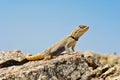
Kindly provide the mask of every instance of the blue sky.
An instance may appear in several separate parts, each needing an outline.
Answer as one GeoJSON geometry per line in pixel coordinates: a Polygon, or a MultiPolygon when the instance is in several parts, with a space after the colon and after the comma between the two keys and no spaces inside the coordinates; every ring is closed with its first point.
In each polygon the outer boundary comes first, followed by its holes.
{"type": "Polygon", "coordinates": [[[29,53],[34,54],[39,52],[48,47],[52,44],[58,41],[63,38],[73,30],[77,25],[81,24],[85,24],[89,26],[90,27],[89,31],[84,34],[79,40],[75,48],[77,50],[83,50],[81,51],[91,50],[96,52],[107,53],[115,52],[120,53],[120,4],[120,0],[68,0],[1,0],[0,3],[0,50],[8,50],[19,49],[26,53],[29,53]]]}

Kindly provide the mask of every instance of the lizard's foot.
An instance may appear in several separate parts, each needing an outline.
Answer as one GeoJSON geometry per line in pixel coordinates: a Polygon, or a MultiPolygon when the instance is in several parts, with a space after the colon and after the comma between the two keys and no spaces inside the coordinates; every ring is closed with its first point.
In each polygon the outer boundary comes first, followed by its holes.
{"type": "Polygon", "coordinates": [[[71,52],[65,51],[61,53],[62,55],[67,54],[71,55],[75,53],[74,51],[69,51],[71,52]]]}
{"type": "Polygon", "coordinates": [[[65,51],[61,53],[61,55],[68,54],[67,51],[65,51]]]}
{"type": "Polygon", "coordinates": [[[74,54],[73,53],[73,51],[68,54],[70,55],[74,54]]]}

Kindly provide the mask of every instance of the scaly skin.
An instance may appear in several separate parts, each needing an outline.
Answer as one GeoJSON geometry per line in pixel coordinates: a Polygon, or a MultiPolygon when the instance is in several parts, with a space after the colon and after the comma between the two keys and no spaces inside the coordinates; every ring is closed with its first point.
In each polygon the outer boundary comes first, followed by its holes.
{"type": "Polygon", "coordinates": [[[89,28],[88,26],[84,25],[80,25],[76,27],[70,34],[60,41],[54,44],[48,48],[37,54],[32,56],[27,56],[26,59],[29,60],[37,60],[41,59],[48,60],[52,58],[53,56],[60,55],[61,52],[66,51],[67,53],[71,53],[70,52],[69,48],[71,48],[72,53],[74,51],[74,47],[75,47],[77,40],[78,42],[79,37],[83,35],[89,28]]]}

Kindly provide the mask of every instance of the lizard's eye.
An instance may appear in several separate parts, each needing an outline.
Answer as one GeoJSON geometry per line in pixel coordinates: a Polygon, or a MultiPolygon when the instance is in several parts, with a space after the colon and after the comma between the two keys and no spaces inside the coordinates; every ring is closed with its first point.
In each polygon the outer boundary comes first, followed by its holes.
{"type": "Polygon", "coordinates": [[[80,26],[81,29],[84,29],[84,26],[80,26]]]}

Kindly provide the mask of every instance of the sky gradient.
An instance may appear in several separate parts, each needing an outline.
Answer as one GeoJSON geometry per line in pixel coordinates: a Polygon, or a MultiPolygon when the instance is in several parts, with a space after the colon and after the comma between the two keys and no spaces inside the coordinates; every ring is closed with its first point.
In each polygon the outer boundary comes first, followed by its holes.
{"type": "Polygon", "coordinates": [[[83,50],[81,51],[91,50],[97,52],[104,53],[108,53],[115,52],[120,53],[120,4],[120,0],[91,0],[93,1],[87,0],[1,0],[0,3],[0,51],[3,50],[8,50],[19,49],[26,53],[36,54],[37,53],[48,47],[54,43],[65,37],[67,35],[78,25],[81,24],[85,24],[89,26],[90,28],[79,40],[75,48],[77,50],[83,50]]]}

